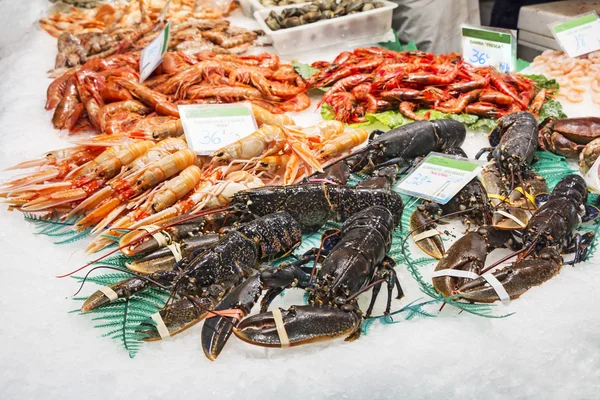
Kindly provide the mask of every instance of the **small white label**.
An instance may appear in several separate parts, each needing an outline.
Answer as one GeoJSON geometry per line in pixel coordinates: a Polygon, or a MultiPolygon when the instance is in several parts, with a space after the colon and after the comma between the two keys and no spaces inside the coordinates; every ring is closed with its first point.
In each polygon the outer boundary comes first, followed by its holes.
{"type": "Polygon", "coordinates": [[[154,40],[153,40],[142,50],[140,60],[140,83],[146,80],[157,67],[161,64],[163,55],[166,53],[168,46],[170,34],[170,22],[168,22],[165,27],[154,40]]]}
{"type": "Polygon", "coordinates": [[[596,11],[577,16],[565,22],[556,23],[549,25],[551,31],[563,50],[566,52],[569,57],[577,57],[600,49],[600,20],[596,11]]]}
{"type": "Polygon", "coordinates": [[[237,141],[246,136],[256,131],[257,127],[250,103],[237,103],[235,104],[223,104],[207,105],[203,104],[193,105],[179,105],[178,107],[188,145],[199,155],[209,155],[219,149],[237,141]]]}
{"type": "Polygon", "coordinates": [[[600,157],[598,157],[592,166],[586,174],[585,173],[584,179],[590,191],[596,194],[600,194],[600,157]]]}
{"type": "Polygon", "coordinates": [[[408,176],[401,181],[398,187],[400,192],[421,198],[435,201],[441,204],[445,204],[449,201],[468,183],[477,176],[484,166],[485,162],[466,159],[461,157],[451,156],[439,153],[432,152],[415,168],[410,172],[408,176]]]}
{"type": "Polygon", "coordinates": [[[462,36],[463,59],[467,62],[476,67],[491,66],[504,73],[516,71],[516,36],[514,32],[509,30],[487,27],[479,27],[462,25],[462,36]]]}

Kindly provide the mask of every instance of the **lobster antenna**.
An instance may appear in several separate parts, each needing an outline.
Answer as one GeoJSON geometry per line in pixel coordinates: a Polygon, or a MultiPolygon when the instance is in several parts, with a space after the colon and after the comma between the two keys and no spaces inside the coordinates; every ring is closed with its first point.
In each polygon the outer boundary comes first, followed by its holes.
{"type": "Polygon", "coordinates": [[[385,280],[387,279],[383,278],[373,282],[362,289],[358,291],[346,299],[346,301],[348,301],[352,300],[361,294],[367,291],[376,285],[387,281],[385,280]]]}
{"type": "Polygon", "coordinates": [[[519,250],[508,255],[497,261],[488,267],[484,269],[480,272],[480,276],[487,272],[493,268],[510,259],[528,250],[528,248],[524,248],[520,250],[519,250]]]}
{"type": "Polygon", "coordinates": [[[326,240],[334,236],[339,234],[340,230],[336,230],[336,232],[328,235],[321,240],[321,243],[314,262],[313,267],[311,271],[309,282],[310,283],[312,283],[315,273],[316,275],[317,264],[324,246],[325,239],[326,240]]]}
{"type": "Polygon", "coordinates": [[[163,289],[169,290],[167,287],[156,281],[150,278],[136,273],[131,271],[118,268],[109,266],[97,266],[88,271],[83,280],[78,290],[71,296],[76,296],[82,289],[89,275],[94,271],[98,269],[109,269],[129,274],[133,276],[147,281],[154,284],[163,289]]]}
{"type": "MultiPolygon", "coordinates": [[[[336,164],[358,154],[364,153],[365,151],[369,150],[369,146],[367,146],[362,149],[350,153],[326,164],[322,166],[322,170],[336,164]]],[[[306,177],[306,178],[310,178],[318,173],[318,171],[316,171],[311,174],[306,177]]]]}
{"type": "Polygon", "coordinates": [[[175,222],[167,224],[154,230],[148,232],[142,235],[138,238],[131,242],[126,245],[121,246],[96,259],[91,261],[83,266],[77,269],[66,274],[56,276],[56,278],[62,278],[70,276],[86,268],[91,265],[96,263],[121,250],[133,244],[141,242],[142,240],[155,234],[165,229],[166,228],[170,227],[214,213],[223,212],[232,208],[228,205],[227,207],[217,208],[203,211],[189,217],[178,220],[175,222]]]}

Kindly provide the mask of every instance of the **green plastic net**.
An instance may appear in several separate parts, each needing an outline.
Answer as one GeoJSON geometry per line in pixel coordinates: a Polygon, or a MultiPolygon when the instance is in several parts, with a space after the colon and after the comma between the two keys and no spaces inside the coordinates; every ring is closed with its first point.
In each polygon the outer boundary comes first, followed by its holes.
{"type": "MultiPolygon", "coordinates": [[[[422,271],[433,271],[438,260],[426,256],[419,250],[413,252],[409,245],[409,222],[410,216],[420,202],[418,198],[402,195],[405,203],[401,226],[395,232],[392,247],[389,254],[397,263],[397,268],[405,268],[417,283],[420,293],[406,293],[406,298],[393,304],[404,304],[400,308],[387,315],[370,318],[363,323],[363,333],[376,321],[386,324],[395,323],[420,317],[431,318],[437,316],[437,310],[441,304],[446,303],[463,311],[486,318],[503,318],[509,315],[495,312],[496,305],[492,304],[465,303],[457,301],[451,301],[435,291],[433,285],[423,277],[422,271]]],[[[102,335],[118,340],[129,353],[130,357],[134,357],[142,343],[140,334],[135,331],[138,324],[149,319],[165,303],[169,293],[160,289],[151,289],[134,295],[127,300],[118,300],[110,305],[82,315],[90,317],[97,327],[107,331],[102,335]]],[[[565,176],[578,171],[568,164],[564,158],[547,152],[537,152],[538,161],[532,166],[535,171],[546,178],[550,190],[565,176]]],[[[340,224],[328,223],[320,232],[304,236],[302,245],[294,252],[294,256],[299,256],[309,249],[320,246],[321,235],[326,229],[341,228],[340,224]]],[[[108,273],[89,278],[87,281],[106,286],[131,277],[125,273],[108,273]]],[[[102,265],[125,269],[125,263],[133,259],[122,255],[117,255],[102,261],[102,265]]],[[[580,231],[598,231],[598,223],[589,223],[581,226],[580,231]]],[[[356,173],[351,178],[349,185],[355,185],[365,177],[356,173]]],[[[596,250],[597,240],[594,240],[587,257],[592,257],[596,250]]],[[[598,201],[594,194],[590,198],[589,203],[598,201]]],[[[271,265],[277,265],[286,260],[279,260],[271,265]]],[[[77,297],[76,301],[84,301],[85,297],[77,297]]],[[[77,276],[78,282],[83,279],[77,276]]]]}

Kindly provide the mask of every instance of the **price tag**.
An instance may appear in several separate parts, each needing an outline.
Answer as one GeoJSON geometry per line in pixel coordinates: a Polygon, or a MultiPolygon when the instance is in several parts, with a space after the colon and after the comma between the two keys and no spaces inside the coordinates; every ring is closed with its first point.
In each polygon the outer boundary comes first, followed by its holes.
{"type": "Polygon", "coordinates": [[[569,57],[577,57],[600,49],[600,20],[597,13],[595,11],[577,16],[567,21],[549,25],[551,31],[557,41],[569,57]]]}
{"type": "Polygon", "coordinates": [[[168,22],[165,27],[157,37],[153,40],[142,50],[140,60],[140,83],[147,79],[154,70],[161,64],[163,56],[167,51],[170,34],[170,22],[168,22]]]}
{"type": "Polygon", "coordinates": [[[235,142],[257,130],[256,122],[249,103],[239,103],[235,104],[215,104],[179,105],[178,109],[188,145],[199,155],[209,155],[221,148],[235,142]]]}
{"type": "Polygon", "coordinates": [[[411,171],[409,175],[401,181],[398,187],[399,191],[406,194],[434,201],[441,204],[445,204],[449,201],[468,183],[477,176],[485,164],[483,161],[478,161],[432,152],[415,168],[411,171]]]}
{"type": "Polygon", "coordinates": [[[492,66],[501,72],[506,73],[516,71],[516,34],[512,31],[503,29],[487,27],[478,27],[462,25],[462,37],[463,59],[472,65],[477,66],[492,66]]]}

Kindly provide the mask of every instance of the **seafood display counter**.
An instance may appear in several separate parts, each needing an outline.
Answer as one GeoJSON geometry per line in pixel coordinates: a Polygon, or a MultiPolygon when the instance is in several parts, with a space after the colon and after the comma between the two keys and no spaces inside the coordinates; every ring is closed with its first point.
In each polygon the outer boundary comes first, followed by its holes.
{"type": "Polygon", "coordinates": [[[369,398],[595,398],[600,384],[600,355],[597,344],[600,273],[597,249],[600,123],[596,101],[598,52],[574,59],[557,50],[545,51],[521,72],[503,74],[490,67],[472,67],[458,54],[432,54],[395,43],[388,22],[394,5],[386,1],[252,1],[241,9],[196,8],[194,0],[113,3],[50,14],[45,0],[34,0],[26,7],[16,2],[4,3],[0,23],[12,32],[0,41],[0,175],[0,275],[3,281],[0,398],[157,398],[199,396],[308,399],[369,398]],[[140,81],[140,63],[157,42],[161,65],[140,81]],[[442,179],[447,184],[426,200],[413,196],[415,188],[424,190],[442,179]],[[229,140],[225,129],[209,131],[207,125],[221,128],[228,117],[239,131],[229,140]],[[383,20],[355,31],[354,20],[383,20]],[[444,188],[458,180],[463,183],[447,196],[444,188]]]}

